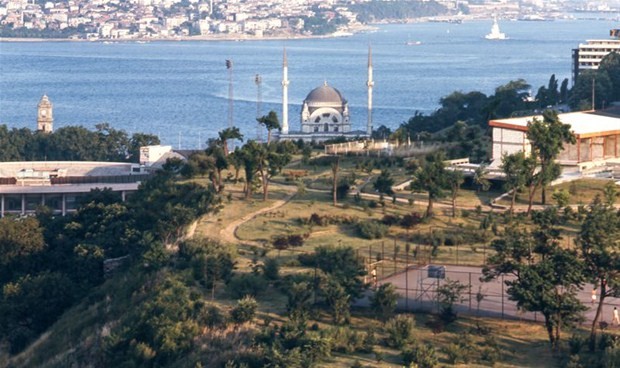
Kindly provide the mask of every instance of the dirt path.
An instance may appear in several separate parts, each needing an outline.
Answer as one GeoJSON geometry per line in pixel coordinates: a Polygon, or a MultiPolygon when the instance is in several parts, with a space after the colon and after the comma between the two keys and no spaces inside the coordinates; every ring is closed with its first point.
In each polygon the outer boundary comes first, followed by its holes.
{"type": "MultiPolygon", "coordinates": [[[[225,228],[220,231],[219,236],[222,241],[226,243],[239,243],[241,240],[237,236],[237,231],[238,227],[247,222],[253,219],[259,215],[273,210],[278,208],[286,204],[293,198],[297,192],[296,190],[290,193],[283,199],[275,201],[271,206],[264,208],[248,214],[228,224],[225,228]]],[[[247,244],[258,245],[263,245],[259,243],[254,241],[243,241],[247,244]]]]}

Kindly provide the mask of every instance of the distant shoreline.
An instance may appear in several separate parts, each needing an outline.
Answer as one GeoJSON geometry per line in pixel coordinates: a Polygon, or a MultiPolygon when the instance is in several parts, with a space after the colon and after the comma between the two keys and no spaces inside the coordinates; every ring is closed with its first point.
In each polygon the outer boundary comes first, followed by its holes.
{"type": "Polygon", "coordinates": [[[176,42],[199,41],[203,42],[234,41],[240,42],[251,41],[267,41],[307,39],[337,38],[351,36],[358,33],[374,31],[378,28],[373,25],[365,25],[363,26],[352,27],[346,31],[342,32],[338,32],[326,35],[303,35],[299,34],[289,35],[282,35],[258,37],[249,35],[227,34],[217,34],[194,36],[181,36],[165,38],[133,38],[111,39],[95,39],[91,40],[83,39],[57,38],[36,38],[0,37],[0,42],[71,42],[116,43],[139,42],[176,42]]]}

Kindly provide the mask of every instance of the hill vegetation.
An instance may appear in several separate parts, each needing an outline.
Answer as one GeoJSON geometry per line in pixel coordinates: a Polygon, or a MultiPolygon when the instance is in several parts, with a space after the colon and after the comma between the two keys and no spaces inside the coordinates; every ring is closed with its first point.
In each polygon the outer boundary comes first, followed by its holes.
{"type": "MultiPolygon", "coordinates": [[[[237,128],[224,129],[205,151],[197,152],[186,161],[172,160],[139,187],[138,192],[122,203],[106,190],[95,191],[68,217],[54,217],[43,206],[34,217],[0,219],[0,333],[1,347],[0,364],[12,367],[120,366],[127,367],[223,367],[402,366],[435,367],[440,365],[609,367],[618,364],[620,348],[617,331],[600,320],[606,301],[618,295],[620,284],[619,260],[620,212],[613,206],[619,194],[613,183],[588,183],[588,190],[556,188],[547,200],[545,193],[558,171],[553,161],[563,143],[572,137],[552,110],[545,111],[541,120],[531,121],[532,154],[503,158],[502,170],[515,175],[503,185],[488,179],[484,167],[469,179],[455,174],[444,158],[468,153],[482,161],[485,149],[467,151],[472,138],[483,144],[480,106],[494,106],[499,111],[523,108],[522,82],[510,82],[489,98],[474,94],[448,96],[443,109],[428,117],[417,115],[393,134],[396,138],[423,131],[416,123],[440,118],[457,123],[426,137],[442,142],[434,153],[418,152],[406,158],[346,155],[328,156],[304,142],[249,142],[229,153],[229,142],[244,139],[237,128]],[[486,281],[502,282],[502,301],[515,302],[521,312],[535,313],[542,323],[481,319],[480,306],[487,294],[457,280],[444,280],[433,286],[430,312],[414,314],[402,298],[403,289],[383,280],[430,262],[481,267],[486,281]],[[600,298],[591,305],[596,317],[580,325],[586,307],[578,293],[595,284],[600,298]],[[488,205],[505,190],[515,195],[502,211],[488,205]],[[394,184],[409,183],[396,190],[394,184]]],[[[79,158],[131,160],[133,147],[144,137],[135,135],[131,144],[124,133],[102,126],[95,132],[73,129],[96,143],[79,158]]],[[[65,129],[51,135],[25,134],[24,142],[65,142],[65,129]]],[[[10,141],[21,131],[4,129],[5,141],[13,145],[11,159],[23,159],[20,145],[10,141]]],[[[270,126],[278,128],[271,115],[270,126]]]]}

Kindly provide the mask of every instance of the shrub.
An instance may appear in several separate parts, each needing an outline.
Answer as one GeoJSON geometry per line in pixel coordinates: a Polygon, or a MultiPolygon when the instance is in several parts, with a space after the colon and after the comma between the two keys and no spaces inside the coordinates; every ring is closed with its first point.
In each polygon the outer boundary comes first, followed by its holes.
{"type": "Polygon", "coordinates": [[[406,349],[401,352],[401,356],[406,367],[412,367],[415,362],[415,367],[422,368],[431,368],[435,367],[438,363],[438,361],[435,350],[432,346],[428,345],[423,345],[417,344],[410,349],[406,349]]]}
{"type": "Polygon", "coordinates": [[[385,326],[385,332],[387,335],[386,342],[388,346],[399,349],[403,347],[414,340],[413,334],[414,328],[414,321],[412,317],[405,315],[398,315],[387,322],[385,326]]]}
{"type": "Polygon", "coordinates": [[[258,275],[252,274],[241,274],[233,277],[230,281],[227,286],[228,291],[232,296],[237,298],[241,298],[247,295],[253,296],[257,296],[261,292],[265,290],[267,286],[266,280],[258,275]]]}
{"type": "Polygon", "coordinates": [[[240,324],[252,321],[255,316],[258,305],[257,301],[253,297],[249,296],[246,296],[239,300],[236,306],[232,309],[230,314],[232,322],[236,324],[240,324]]]}
{"type": "Polygon", "coordinates": [[[377,317],[384,321],[390,318],[394,312],[397,306],[398,294],[394,285],[390,283],[382,284],[371,297],[371,306],[377,317]]]}
{"type": "Polygon", "coordinates": [[[278,262],[275,258],[268,258],[264,261],[263,268],[263,273],[266,279],[271,280],[278,280],[279,278],[279,272],[280,266],[278,262]]]}
{"type": "Polygon", "coordinates": [[[388,215],[384,215],[381,221],[384,225],[389,226],[391,226],[397,224],[401,221],[400,217],[396,215],[392,215],[386,214],[388,215]]]}
{"type": "Polygon", "coordinates": [[[199,315],[199,321],[209,327],[212,328],[220,327],[225,325],[226,320],[224,315],[218,307],[210,304],[207,304],[203,306],[199,315]]]}
{"type": "Polygon", "coordinates": [[[371,221],[366,221],[358,223],[358,231],[360,236],[366,239],[380,239],[384,237],[387,233],[389,228],[385,225],[376,221],[370,220],[371,221]]]}
{"type": "Polygon", "coordinates": [[[570,354],[572,355],[579,354],[582,348],[585,344],[585,339],[577,335],[572,335],[569,339],[568,341],[570,354]]]}

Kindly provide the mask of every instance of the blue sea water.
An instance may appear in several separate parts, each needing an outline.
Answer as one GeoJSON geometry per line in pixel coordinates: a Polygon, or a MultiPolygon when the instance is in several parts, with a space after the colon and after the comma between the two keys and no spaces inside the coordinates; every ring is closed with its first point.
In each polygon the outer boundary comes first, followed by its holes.
{"type": "Polygon", "coordinates": [[[560,79],[571,77],[571,50],[587,39],[606,39],[609,29],[619,26],[610,20],[565,20],[549,22],[500,22],[501,30],[510,38],[501,42],[483,39],[491,27],[491,21],[474,21],[461,24],[423,23],[379,26],[376,32],[357,34],[350,37],[321,39],[246,41],[118,43],[110,44],[99,43],[49,42],[0,43],[0,123],[13,127],[36,127],[36,106],[42,94],[47,93],[54,105],[55,128],[79,124],[91,128],[103,121],[126,131],[158,134],[163,143],[194,149],[228,125],[228,75],[224,60],[233,59],[234,124],[240,127],[247,138],[256,139],[257,89],[254,80],[256,73],[262,76],[262,115],[274,108],[280,115],[282,48],[286,46],[289,64],[289,119],[292,130],[298,129],[301,103],[309,91],[325,82],[339,89],[349,102],[354,129],[364,129],[366,122],[366,70],[368,44],[372,45],[375,83],[373,120],[375,127],[382,124],[394,128],[418,111],[428,113],[437,108],[440,98],[455,90],[466,91],[476,90],[491,94],[497,86],[521,77],[532,85],[533,93],[554,74],[560,79]],[[406,46],[407,41],[420,41],[419,45],[406,46]]]}

